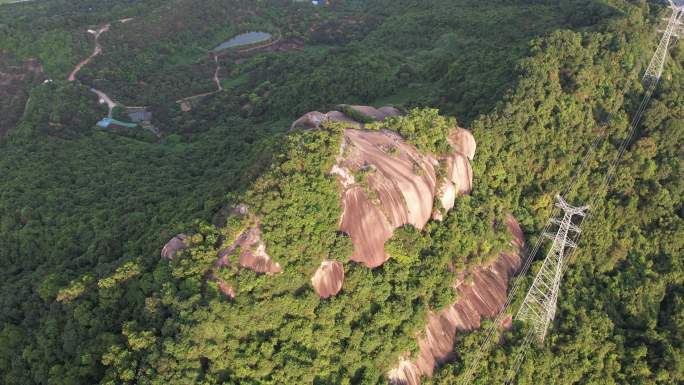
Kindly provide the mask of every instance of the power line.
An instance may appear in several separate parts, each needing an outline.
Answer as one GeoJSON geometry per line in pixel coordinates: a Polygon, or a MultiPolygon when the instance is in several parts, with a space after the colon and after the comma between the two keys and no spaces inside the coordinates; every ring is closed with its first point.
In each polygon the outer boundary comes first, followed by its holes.
{"type": "MultiPolygon", "coordinates": [[[[621,142],[617,155],[610,165],[602,183],[592,196],[590,205],[593,207],[601,195],[602,191],[610,184],[615,173],[618,164],[634,136],[662,74],[669,44],[675,28],[679,23],[684,13],[681,9],[675,9],[668,23],[668,27],[665,32],[644,76],[642,81],[646,87],[646,92],[630,124],[628,135],[621,142]]],[[[553,302],[553,309],[544,309],[551,316],[542,330],[540,328],[541,320],[526,315],[530,313],[530,306],[524,302],[518,313],[519,319],[528,319],[532,321],[532,330],[543,339],[549,324],[555,314],[555,302],[553,302]]],[[[531,341],[532,332],[528,332],[523,343],[523,349],[516,357],[512,369],[505,380],[505,384],[509,384],[516,376],[531,341]]],[[[560,259],[557,278],[553,284],[558,285],[569,265],[560,259]]],[[[581,232],[577,231],[573,242],[575,247],[567,256],[569,263],[574,257],[574,252],[581,236],[581,232]]],[[[529,296],[540,289],[533,283],[528,295],[529,296]]],[[[557,299],[557,291],[553,290],[550,301],[557,299]]],[[[577,226],[578,230],[585,220],[583,215],[577,226]]],[[[549,258],[548,256],[540,272],[540,276],[549,258]]],[[[558,253],[553,254],[554,246],[550,253],[552,257],[558,253]]]]}
{"type": "MultiPolygon", "coordinates": [[[[567,195],[575,185],[579,176],[587,166],[589,160],[603,139],[604,127],[601,133],[587,150],[582,161],[559,199],[560,205],[565,214],[563,219],[556,221],[560,226],[551,249],[544,261],[517,315],[517,319],[532,321],[532,325],[523,341],[523,347],[516,357],[513,367],[506,377],[506,384],[510,383],[515,377],[534,335],[541,341],[544,337],[549,324],[554,318],[560,282],[567,268],[564,252],[568,245],[573,246],[567,256],[568,261],[572,260],[581,235],[579,230],[585,219],[584,211],[587,207],[575,208],[566,203],[562,197],[567,195]],[[580,215],[579,223],[573,225],[572,220],[573,215],[580,215]],[[573,234],[569,234],[572,228],[575,238],[571,240],[573,234]]],[[[666,30],[642,80],[646,88],[646,93],[630,124],[629,132],[620,145],[617,155],[608,168],[601,184],[591,198],[590,206],[594,205],[603,191],[612,180],[618,164],[632,139],[662,74],[670,41],[684,13],[682,9],[674,8],[666,30]]],[[[496,333],[503,318],[507,313],[516,294],[522,283],[522,279],[517,278],[512,286],[506,302],[489,328],[485,339],[464,374],[461,385],[469,384],[485,350],[489,349],[493,337],[496,333]]],[[[519,274],[519,278],[525,275],[542,243],[543,237],[539,237],[532,251],[525,261],[519,274]]],[[[546,224],[541,234],[546,234],[554,219],[550,219],[546,224]]]]}

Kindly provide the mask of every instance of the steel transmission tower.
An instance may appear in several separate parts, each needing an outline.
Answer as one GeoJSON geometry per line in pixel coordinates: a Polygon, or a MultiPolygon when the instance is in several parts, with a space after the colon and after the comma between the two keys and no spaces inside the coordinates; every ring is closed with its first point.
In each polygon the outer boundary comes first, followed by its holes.
{"type": "Polygon", "coordinates": [[[588,206],[574,207],[567,203],[561,196],[557,196],[558,203],[555,205],[563,211],[563,218],[555,218],[550,221],[559,226],[556,233],[543,233],[549,238],[553,239],[553,243],[523,302],[516,316],[516,320],[527,321],[530,325],[539,341],[543,341],[550,323],[554,319],[560,283],[563,274],[565,259],[565,252],[567,248],[576,248],[576,244],[570,240],[571,235],[580,233],[580,228],[573,223],[573,217],[578,216],[584,217],[588,206]]]}
{"type": "MultiPolygon", "coordinates": [[[[575,207],[567,203],[562,197],[558,196],[556,207],[560,208],[563,214],[563,218],[552,218],[546,225],[545,231],[552,225],[559,225],[556,234],[543,233],[548,237],[553,239],[553,243],[523,302],[514,319],[527,322],[529,326],[520,348],[506,377],[504,384],[509,385],[514,379],[529,347],[534,339],[543,342],[551,322],[555,316],[560,284],[566,265],[566,256],[572,257],[572,252],[566,253],[567,249],[574,249],[579,238],[580,228],[589,206],[575,207]],[[581,217],[574,223],[575,217],[581,217]]],[[[631,140],[662,74],[667,57],[668,49],[673,36],[681,38],[684,34],[683,20],[684,16],[684,0],[669,0],[673,12],[668,21],[667,27],[642,80],[645,90],[645,95],[631,123],[629,136],[622,141],[616,158],[612,162],[598,191],[594,193],[591,203],[598,199],[599,193],[610,183],[616,167],[631,140]]],[[[474,357],[468,364],[461,381],[461,385],[470,384],[480,361],[491,344],[500,327],[506,313],[510,312],[512,302],[521,281],[516,281],[510,291],[506,304],[488,330],[487,337],[474,357]]],[[[522,276],[526,273],[536,252],[541,244],[541,237],[529,255],[520,273],[522,276]]]]}
{"type": "Polygon", "coordinates": [[[661,39],[657,49],[643,77],[642,81],[647,87],[654,83],[659,81],[663,71],[664,65],[666,61],[669,44],[673,35],[676,36],[681,31],[682,17],[684,14],[684,7],[675,5],[671,2],[673,12],[668,21],[668,24],[661,39]]]}

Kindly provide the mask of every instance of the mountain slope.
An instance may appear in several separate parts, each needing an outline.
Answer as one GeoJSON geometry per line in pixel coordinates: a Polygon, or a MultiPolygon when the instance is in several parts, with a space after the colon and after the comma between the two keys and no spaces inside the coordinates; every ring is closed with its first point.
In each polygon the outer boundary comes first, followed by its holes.
{"type": "MultiPolygon", "coordinates": [[[[641,95],[640,74],[657,42],[657,25],[665,10],[650,2],[582,1],[342,1],[316,8],[307,3],[215,0],[200,8],[195,1],[54,1],[4,5],[0,17],[0,48],[22,63],[36,58],[53,83],[30,86],[27,112],[0,142],[0,383],[18,384],[235,383],[384,384],[398,363],[417,362],[428,374],[433,359],[442,365],[423,383],[456,383],[483,336],[477,332],[457,334],[450,356],[448,338],[436,342],[429,335],[453,330],[451,306],[455,303],[454,275],[494,263],[512,240],[503,220],[512,213],[532,244],[550,211],[552,198],[567,181],[595,139],[604,136],[567,199],[586,203],[603,175],[641,95]],[[339,128],[286,132],[292,121],[306,111],[331,109],[338,103],[437,107],[471,130],[478,147],[473,157],[466,147],[453,170],[461,170],[457,179],[469,181],[467,164],[471,164],[473,181],[453,188],[473,191],[454,200],[454,207],[420,229],[398,226],[385,242],[386,255],[374,254],[374,269],[347,260],[354,252],[353,239],[340,232],[340,185],[333,171],[345,133],[339,128]],[[103,52],[79,74],[132,101],[149,101],[162,139],[147,141],[95,129],[92,124],[104,113],[87,87],[64,81],[77,62],[93,51],[86,29],[131,17],[136,30],[155,32],[157,40],[128,51],[137,38],[119,26],[103,36],[103,52]],[[196,87],[212,87],[217,62],[191,47],[211,48],[238,31],[276,27],[289,39],[298,39],[297,49],[230,56],[219,61],[224,88],[184,113],[174,101],[196,87]],[[246,7],[245,20],[196,26],[211,9],[220,20],[234,6],[246,7]],[[166,241],[182,232],[188,244],[172,261],[159,259],[166,241]],[[246,203],[259,222],[230,213],[238,203],[246,203]],[[179,19],[191,22],[181,37],[174,26],[157,23],[179,19]],[[250,259],[261,247],[282,272],[264,258],[250,259]],[[230,263],[217,259],[223,251],[230,263]]],[[[517,384],[613,383],[674,384],[682,382],[682,204],[682,43],[673,48],[663,80],[613,183],[598,201],[562,288],[557,318],[546,344],[533,350],[521,368],[517,384]]],[[[477,372],[480,383],[501,383],[518,347],[520,329],[514,324],[477,372]]],[[[397,132],[423,156],[449,144],[449,136],[437,129],[439,140],[397,132]]],[[[398,210],[395,224],[433,212],[426,207],[417,215],[398,210]]],[[[448,206],[452,198],[433,201],[431,207],[448,206]]]]}

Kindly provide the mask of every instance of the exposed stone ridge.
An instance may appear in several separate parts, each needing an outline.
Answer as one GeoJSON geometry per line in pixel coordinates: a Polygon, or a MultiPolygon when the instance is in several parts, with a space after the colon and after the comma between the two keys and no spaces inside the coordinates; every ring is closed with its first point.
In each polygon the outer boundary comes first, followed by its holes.
{"type": "MultiPolygon", "coordinates": [[[[215,272],[223,268],[231,268],[230,256],[239,248],[239,253],[237,260],[239,267],[250,269],[258,273],[274,274],[282,272],[282,267],[267,254],[265,245],[261,238],[261,231],[258,218],[250,214],[247,205],[240,204],[229,210],[228,217],[233,217],[237,216],[245,219],[245,228],[240,230],[234,239],[224,240],[224,247],[219,251],[217,259],[206,273],[205,279],[215,282],[219,290],[228,297],[232,299],[236,297],[236,291],[231,285],[217,276],[215,272]]],[[[161,259],[172,260],[178,256],[178,252],[189,247],[191,239],[185,234],[178,234],[166,243],[161,252],[161,259]]]]}
{"type": "Polygon", "coordinates": [[[470,162],[473,159],[475,147],[475,141],[471,133],[467,130],[458,127],[450,130],[449,137],[449,142],[454,149],[453,153],[441,159],[442,163],[446,168],[444,176],[440,181],[439,188],[437,194],[439,196],[442,210],[434,210],[433,219],[441,220],[444,213],[449,211],[454,205],[455,197],[459,195],[468,194],[472,191],[473,172],[470,162]]]}
{"type": "Polygon", "coordinates": [[[352,105],[348,107],[357,113],[363,115],[368,118],[378,121],[381,121],[390,116],[396,116],[400,115],[399,110],[394,107],[390,106],[385,106],[378,109],[373,107],[367,106],[356,105],[352,105]]]}
{"type": "MultiPolygon", "coordinates": [[[[469,131],[456,127],[450,131],[448,139],[454,150],[451,154],[438,158],[432,154],[424,154],[397,134],[391,131],[364,130],[364,122],[383,120],[388,117],[401,115],[398,109],[388,106],[379,108],[357,105],[339,105],[342,111],[310,112],[297,119],[292,125],[291,129],[320,129],[325,122],[334,121],[347,123],[341,150],[336,163],[331,170],[331,174],[336,175],[340,183],[342,214],[340,221],[340,229],[350,235],[354,249],[350,259],[371,268],[381,266],[389,257],[384,248],[385,242],[390,239],[395,229],[408,223],[421,230],[430,219],[440,220],[447,211],[451,209],[457,196],[470,193],[472,189],[472,169],[470,163],[475,151],[475,140],[469,131]],[[439,199],[440,207],[434,207],[435,197],[439,199]]],[[[313,284],[319,295],[326,296],[328,291],[319,289],[313,284]]]]}
{"type": "Polygon", "coordinates": [[[329,261],[327,260],[322,262],[320,266],[315,273],[311,280],[312,284],[318,295],[322,298],[327,298],[335,295],[341,290],[344,279],[344,269],[342,263],[335,261],[329,261]]]}
{"type": "Polygon", "coordinates": [[[217,260],[214,262],[213,267],[207,274],[207,279],[215,282],[219,290],[230,299],[236,298],[236,291],[233,286],[218,277],[214,272],[226,268],[231,268],[231,264],[230,257],[239,249],[239,254],[237,260],[239,267],[249,269],[259,273],[265,273],[270,275],[282,272],[282,268],[280,264],[276,262],[267,254],[265,245],[261,238],[260,224],[257,218],[250,214],[247,205],[243,204],[239,204],[230,210],[228,217],[239,217],[245,220],[246,227],[240,231],[234,239],[226,239],[223,243],[224,247],[219,251],[217,260]]]}
{"type": "Polygon", "coordinates": [[[216,283],[219,290],[228,298],[233,299],[236,297],[236,293],[233,287],[229,284],[215,275],[212,271],[207,275],[207,279],[216,283]]]}
{"type": "Polygon", "coordinates": [[[170,239],[161,250],[161,259],[172,260],[176,257],[177,252],[184,249],[188,247],[188,238],[186,234],[178,234],[170,239]]]}
{"type": "Polygon", "coordinates": [[[473,160],[476,149],[476,143],[474,138],[470,131],[460,128],[450,131],[448,136],[448,140],[452,147],[458,152],[466,156],[468,159],[473,160]]]}
{"type": "Polygon", "coordinates": [[[434,219],[441,220],[443,216],[443,212],[446,212],[453,208],[455,196],[469,194],[472,190],[473,173],[470,161],[474,158],[476,146],[475,139],[470,131],[458,127],[450,130],[448,140],[454,150],[453,154],[442,159],[446,166],[447,170],[445,178],[441,180],[439,195],[443,211],[436,210],[433,216],[434,219]]]}
{"type": "MultiPolygon", "coordinates": [[[[453,287],[459,296],[457,301],[440,312],[430,314],[424,335],[418,338],[419,351],[415,360],[410,362],[402,358],[399,364],[387,374],[392,385],[420,385],[420,376],[432,376],[434,369],[439,365],[453,359],[453,347],[457,334],[470,332],[480,327],[482,319],[495,317],[505,304],[507,297],[508,282],[519,270],[521,263],[521,253],[524,246],[523,233],[515,219],[509,216],[506,220],[506,224],[513,237],[511,244],[511,251],[500,254],[498,258],[488,266],[474,268],[459,277],[453,287]],[[465,283],[466,275],[472,283],[465,283]]],[[[510,321],[501,326],[510,328],[510,321]]]]}
{"type": "Polygon", "coordinates": [[[405,142],[398,134],[387,131],[369,131],[353,129],[344,130],[345,155],[337,162],[337,168],[347,174],[356,175],[356,183],[343,190],[341,199],[343,212],[340,224],[340,229],[350,235],[354,248],[351,259],[372,268],[379,266],[387,260],[388,256],[384,250],[384,244],[392,235],[394,229],[408,223],[421,230],[432,215],[434,198],[437,185],[436,169],[438,162],[434,156],[421,154],[415,147],[405,142]]]}
{"type": "MultiPolygon", "coordinates": [[[[324,114],[318,111],[313,111],[305,114],[294,122],[291,126],[291,129],[319,129],[326,121],[335,121],[348,122],[352,128],[363,128],[364,124],[355,120],[351,117],[339,111],[333,110],[324,114]]],[[[400,111],[394,107],[390,106],[385,106],[378,109],[367,106],[353,105],[347,107],[351,110],[369,119],[380,121],[390,116],[396,116],[400,115],[400,111]]]]}
{"type": "MultiPolygon", "coordinates": [[[[280,264],[276,262],[267,254],[265,245],[261,238],[261,231],[259,222],[257,218],[249,217],[249,226],[239,233],[229,246],[220,251],[218,260],[214,264],[214,268],[226,267],[230,266],[229,256],[239,247],[238,263],[241,267],[250,269],[258,273],[262,273],[273,274],[282,272],[282,268],[280,264]]],[[[244,205],[240,205],[233,211],[232,215],[250,216],[244,205]]]]}
{"type": "MultiPolygon", "coordinates": [[[[438,159],[434,154],[424,154],[396,133],[388,130],[363,130],[364,122],[376,121],[401,114],[396,108],[388,106],[378,108],[356,105],[339,105],[344,112],[332,111],[325,114],[315,111],[306,114],[293,123],[292,128],[318,129],[327,121],[347,122],[348,126],[343,132],[344,138],[337,160],[331,171],[340,181],[342,214],[339,229],[349,234],[354,248],[350,259],[371,268],[381,266],[389,257],[383,246],[397,228],[408,223],[421,230],[430,219],[439,219],[453,207],[456,196],[469,193],[472,188],[472,171],[469,160],[474,156],[475,142],[471,134],[462,128],[452,128],[448,139],[455,151],[438,159]],[[435,197],[441,202],[440,207],[434,207],[435,197]]],[[[247,206],[237,205],[229,215],[246,218],[246,227],[232,240],[227,240],[213,266],[214,270],[231,267],[230,256],[238,250],[237,265],[261,273],[274,274],[282,272],[282,267],[269,256],[262,238],[258,218],[249,214],[247,206]]],[[[336,294],[343,288],[344,268],[341,262],[323,261],[311,280],[312,286],[322,299],[336,294]]],[[[162,258],[173,259],[177,251],[187,247],[187,236],[180,234],[166,244],[162,252],[162,258]]],[[[234,297],[235,291],[210,272],[207,278],[216,281],[227,296],[234,297]]]]}
{"type": "Polygon", "coordinates": [[[392,385],[416,384],[420,384],[420,371],[416,365],[412,362],[403,358],[402,358],[396,368],[393,368],[388,374],[388,376],[392,385]]]}
{"type": "MultiPolygon", "coordinates": [[[[395,132],[352,129],[345,129],[344,134],[343,149],[331,173],[337,176],[341,186],[341,204],[343,212],[340,222],[340,229],[350,235],[354,248],[351,260],[360,262],[370,268],[381,266],[389,257],[384,249],[385,242],[392,236],[394,229],[408,223],[421,230],[431,218],[440,220],[447,211],[451,209],[457,196],[470,193],[472,189],[472,170],[468,157],[457,151],[440,159],[431,154],[423,154],[414,146],[406,142],[395,132]],[[433,207],[435,196],[440,200],[441,208],[433,207]],[[437,171],[439,167],[446,167],[440,178],[437,171]]],[[[471,133],[461,128],[456,128],[451,131],[458,133],[454,142],[472,154],[472,148],[469,143],[474,143],[471,133]]]]}

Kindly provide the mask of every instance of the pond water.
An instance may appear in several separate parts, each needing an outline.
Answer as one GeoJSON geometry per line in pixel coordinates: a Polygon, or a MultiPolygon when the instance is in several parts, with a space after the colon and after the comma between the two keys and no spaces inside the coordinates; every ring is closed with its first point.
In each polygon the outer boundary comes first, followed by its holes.
{"type": "Polygon", "coordinates": [[[248,45],[268,40],[272,38],[272,34],[265,32],[260,32],[256,31],[254,32],[249,32],[240,34],[224,42],[212,50],[215,51],[220,51],[225,49],[239,46],[248,45]]]}

